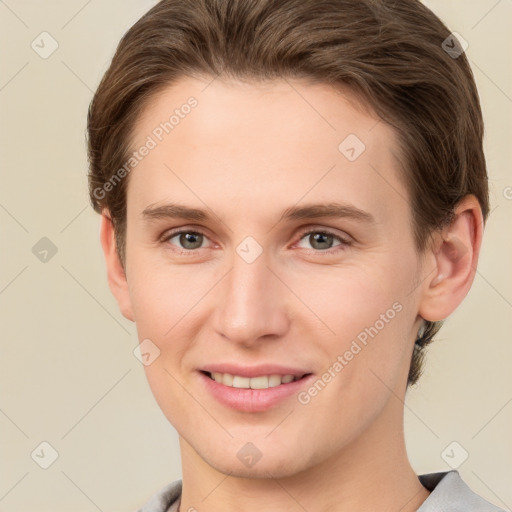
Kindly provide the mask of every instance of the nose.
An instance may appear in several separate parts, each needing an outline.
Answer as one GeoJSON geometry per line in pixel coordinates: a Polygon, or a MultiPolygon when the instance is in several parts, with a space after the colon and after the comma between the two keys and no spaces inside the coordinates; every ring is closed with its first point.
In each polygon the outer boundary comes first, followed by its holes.
{"type": "Polygon", "coordinates": [[[276,277],[277,271],[269,269],[268,262],[263,253],[252,263],[247,262],[237,254],[234,255],[231,269],[221,282],[221,289],[217,295],[213,323],[215,329],[218,334],[236,344],[248,347],[260,344],[263,339],[277,339],[285,334],[289,327],[289,308],[291,304],[290,293],[280,280],[276,277]]]}

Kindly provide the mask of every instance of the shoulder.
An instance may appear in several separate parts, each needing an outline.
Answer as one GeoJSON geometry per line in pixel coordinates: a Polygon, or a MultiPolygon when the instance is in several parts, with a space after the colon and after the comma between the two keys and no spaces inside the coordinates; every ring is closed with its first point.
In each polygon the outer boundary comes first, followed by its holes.
{"type": "MultiPolygon", "coordinates": [[[[441,472],[418,475],[419,480],[431,493],[416,512],[505,512],[504,510],[492,504],[471,490],[463,480],[457,470],[441,472]]],[[[158,490],[137,512],[169,512],[169,508],[180,499],[182,487],[182,480],[177,480],[158,490]]]]}
{"type": "Polygon", "coordinates": [[[504,510],[492,504],[471,490],[467,484],[462,479],[459,473],[455,470],[445,472],[441,472],[419,475],[419,480],[431,493],[425,501],[416,512],[504,512],[504,510]]]}
{"type": "Polygon", "coordinates": [[[160,489],[153,495],[151,497],[137,512],[168,512],[170,507],[180,499],[182,487],[182,480],[177,480],[160,489]]]}

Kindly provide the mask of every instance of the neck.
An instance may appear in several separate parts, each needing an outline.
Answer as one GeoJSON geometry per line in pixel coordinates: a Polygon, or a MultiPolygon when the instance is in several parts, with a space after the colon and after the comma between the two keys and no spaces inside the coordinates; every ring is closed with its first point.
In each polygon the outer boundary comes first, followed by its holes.
{"type": "Polygon", "coordinates": [[[407,457],[403,430],[403,403],[393,396],[380,415],[357,439],[333,453],[331,457],[286,478],[273,478],[270,471],[267,478],[246,478],[221,472],[206,463],[181,436],[180,441],[183,474],[180,512],[206,509],[210,512],[248,512],[265,510],[269,512],[279,511],[300,512],[307,510],[338,512],[346,511],[357,512],[372,510],[410,512],[416,511],[429,495],[429,491],[422,486],[407,457]]]}

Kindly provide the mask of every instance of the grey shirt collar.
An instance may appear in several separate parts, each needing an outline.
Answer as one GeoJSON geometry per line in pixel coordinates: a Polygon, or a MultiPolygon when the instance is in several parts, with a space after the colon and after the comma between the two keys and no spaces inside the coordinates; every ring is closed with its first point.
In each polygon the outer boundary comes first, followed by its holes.
{"type": "MultiPolygon", "coordinates": [[[[419,475],[418,477],[422,485],[432,492],[416,512],[505,512],[473,492],[463,480],[457,470],[419,475]]],[[[182,480],[177,480],[165,486],[155,493],[138,512],[176,512],[182,489],[182,480]]]]}

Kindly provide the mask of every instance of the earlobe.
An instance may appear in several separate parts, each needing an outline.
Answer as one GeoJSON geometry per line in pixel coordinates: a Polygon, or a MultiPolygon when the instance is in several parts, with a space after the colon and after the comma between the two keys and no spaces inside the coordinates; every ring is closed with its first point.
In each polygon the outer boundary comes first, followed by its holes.
{"type": "Polygon", "coordinates": [[[116,248],[116,244],[113,224],[108,211],[104,210],[101,215],[100,224],[100,240],[105,259],[109,286],[111,291],[115,298],[124,317],[135,322],[133,313],[126,275],[118,255],[116,248]]]}
{"type": "Polygon", "coordinates": [[[435,236],[435,242],[428,261],[434,262],[434,269],[423,269],[429,276],[424,283],[419,311],[419,315],[426,320],[433,321],[439,321],[448,317],[461,303],[469,291],[474,280],[483,233],[483,220],[480,206],[475,196],[469,194],[457,205],[453,222],[435,236]]]}

